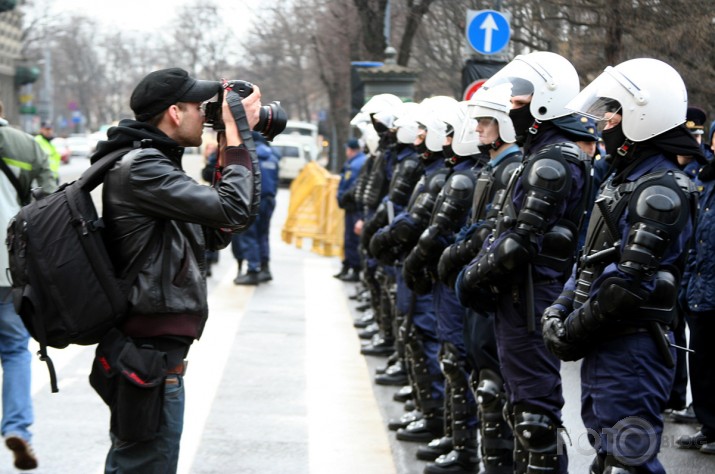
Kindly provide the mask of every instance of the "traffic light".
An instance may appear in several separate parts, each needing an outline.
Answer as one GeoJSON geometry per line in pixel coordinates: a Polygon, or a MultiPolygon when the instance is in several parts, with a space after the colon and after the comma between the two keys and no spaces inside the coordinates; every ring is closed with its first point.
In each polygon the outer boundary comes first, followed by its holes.
{"type": "Polygon", "coordinates": [[[15,73],[15,84],[18,86],[34,83],[39,78],[40,72],[39,67],[33,66],[17,66],[15,73]]]}
{"type": "Polygon", "coordinates": [[[0,0],[0,13],[12,10],[15,8],[17,4],[17,0],[0,0]]]}

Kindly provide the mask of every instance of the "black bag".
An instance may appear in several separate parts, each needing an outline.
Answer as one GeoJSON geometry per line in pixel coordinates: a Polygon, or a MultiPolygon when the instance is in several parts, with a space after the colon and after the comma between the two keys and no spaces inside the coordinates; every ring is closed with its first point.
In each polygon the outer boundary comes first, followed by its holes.
{"type": "Polygon", "coordinates": [[[111,412],[110,430],[119,439],[125,442],[136,442],[154,439],[159,431],[164,398],[164,383],[167,373],[167,354],[151,347],[137,346],[131,338],[124,336],[118,329],[111,329],[97,346],[96,355],[89,378],[90,384],[110,408],[111,412]]]}
{"type": "Polygon", "coordinates": [[[117,275],[108,254],[103,237],[103,222],[97,213],[90,192],[101,183],[107,170],[132,148],[126,148],[109,153],[86,170],[78,180],[64,184],[53,193],[23,207],[8,225],[7,242],[14,307],[31,335],[40,345],[39,358],[48,364],[52,392],[58,392],[56,374],[51,360],[47,354],[47,347],[63,348],[70,344],[89,345],[98,343],[103,335],[116,325],[128,310],[128,291],[147,258],[151,246],[147,245],[135,263],[122,278],[117,275]]]}

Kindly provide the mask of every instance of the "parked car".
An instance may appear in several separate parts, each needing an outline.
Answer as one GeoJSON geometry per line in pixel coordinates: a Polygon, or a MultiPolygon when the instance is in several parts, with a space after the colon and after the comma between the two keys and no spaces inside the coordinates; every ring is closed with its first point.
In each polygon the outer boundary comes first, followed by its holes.
{"type": "Polygon", "coordinates": [[[290,143],[288,142],[282,142],[280,143],[271,143],[271,146],[281,157],[279,165],[279,180],[284,184],[288,183],[298,176],[303,168],[311,159],[309,155],[304,147],[303,143],[297,142],[290,143]]]}
{"type": "Polygon", "coordinates": [[[88,157],[93,151],[91,142],[87,134],[70,134],[66,140],[68,145],[71,151],[71,157],[88,157]]]}
{"type": "Polygon", "coordinates": [[[68,144],[66,139],[62,137],[56,137],[51,140],[52,144],[59,153],[61,157],[61,163],[65,164],[69,163],[71,155],[71,151],[68,144]]]}
{"type": "Polygon", "coordinates": [[[300,143],[308,155],[310,160],[317,160],[320,154],[322,147],[319,137],[317,125],[307,122],[288,120],[284,131],[275,137],[272,144],[279,145],[292,145],[300,143]]]}

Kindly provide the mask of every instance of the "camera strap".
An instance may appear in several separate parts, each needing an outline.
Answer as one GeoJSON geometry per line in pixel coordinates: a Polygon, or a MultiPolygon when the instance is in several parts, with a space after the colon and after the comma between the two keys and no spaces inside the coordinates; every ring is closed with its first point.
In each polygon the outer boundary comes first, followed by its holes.
{"type": "Polygon", "coordinates": [[[237,125],[238,130],[244,144],[249,151],[254,154],[256,149],[252,134],[252,130],[248,123],[245,109],[242,104],[242,98],[236,92],[227,89],[226,92],[227,93],[226,100],[230,108],[232,114],[237,125]]]}

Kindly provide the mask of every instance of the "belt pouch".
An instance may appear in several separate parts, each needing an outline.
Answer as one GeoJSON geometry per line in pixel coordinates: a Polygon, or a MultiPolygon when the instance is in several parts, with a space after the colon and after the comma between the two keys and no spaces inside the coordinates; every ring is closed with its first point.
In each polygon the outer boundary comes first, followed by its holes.
{"type": "Polygon", "coordinates": [[[164,391],[164,383],[167,373],[166,353],[152,348],[138,347],[133,342],[128,342],[124,346],[117,360],[118,371],[116,397],[111,408],[111,430],[120,440],[128,442],[147,441],[155,438],[159,430],[162,414],[164,391]]]}

